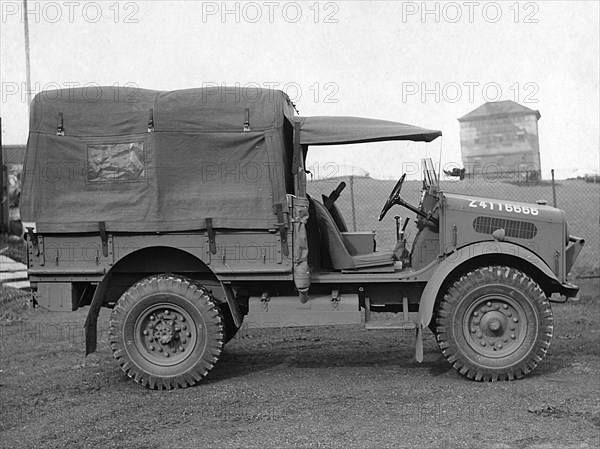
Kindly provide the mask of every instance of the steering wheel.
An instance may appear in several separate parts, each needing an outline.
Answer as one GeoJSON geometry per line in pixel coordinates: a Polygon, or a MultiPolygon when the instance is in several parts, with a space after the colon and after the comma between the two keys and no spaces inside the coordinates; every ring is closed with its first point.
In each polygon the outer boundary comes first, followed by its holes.
{"type": "Polygon", "coordinates": [[[393,205],[396,204],[400,197],[400,192],[407,173],[404,173],[399,180],[393,189],[386,202],[379,216],[378,221],[381,221],[393,205]]]}

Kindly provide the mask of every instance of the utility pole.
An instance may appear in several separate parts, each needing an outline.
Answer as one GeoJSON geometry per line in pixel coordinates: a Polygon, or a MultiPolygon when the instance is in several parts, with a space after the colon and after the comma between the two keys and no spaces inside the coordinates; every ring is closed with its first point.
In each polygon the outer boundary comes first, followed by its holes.
{"type": "Polygon", "coordinates": [[[2,140],[2,120],[0,116],[0,234],[8,233],[9,229],[9,212],[8,203],[9,199],[8,196],[7,177],[7,173],[6,169],[4,165],[3,157],[2,140]]]}
{"type": "Polygon", "coordinates": [[[26,90],[27,88],[26,97],[27,101],[28,115],[31,101],[31,93],[32,95],[31,87],[30,64],[30,57],[29,36],[29,32],[27,8],[27,0],[23,0],[23,9],[24,31],[25,50],[26,60],[26,90]]]}

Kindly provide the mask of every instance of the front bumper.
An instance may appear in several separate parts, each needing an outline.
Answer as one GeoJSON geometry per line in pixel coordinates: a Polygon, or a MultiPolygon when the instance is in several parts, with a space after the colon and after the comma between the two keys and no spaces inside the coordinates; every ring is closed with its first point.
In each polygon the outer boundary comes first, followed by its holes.
{"type": "Polygon", "coordinates": [[[574,263],[582,249],[585,242],[583,238],[578,237],[569,235],[568,242],[565,254],[566,269],[566,273],[569,273],[574,263]]]}

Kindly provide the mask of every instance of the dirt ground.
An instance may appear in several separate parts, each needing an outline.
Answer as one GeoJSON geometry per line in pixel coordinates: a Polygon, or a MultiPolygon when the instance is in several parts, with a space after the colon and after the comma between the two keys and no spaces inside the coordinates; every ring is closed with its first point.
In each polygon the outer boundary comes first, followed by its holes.
{"type": "Polygon", "coordinates": [[[68,314],[26,309],[24,298],[14,291],[0,288],[0,446],[8,448],[50,447],[155,448],[311,447],[502,448],[600,448],[600,351],[599,347],[600,287],[598,279],[577,281],[582,287],[580,301],[554,305],[555,336],[547,358],[527,379],[503,383],[478,383],[461,378],[442,357],[430,332],[426,333],[424,363],[414,362],[413,333],[367,331],[359,326],[259,330],[241,329],[239,335],[227,345],[220,361],[201,385],[190,389],[161,392],[146,390],[126,377],[117,366],[106,343],[109,311],[104,310],[100,318],[99,352],[84,359],[83,324],[87,309],[68,314]]]}

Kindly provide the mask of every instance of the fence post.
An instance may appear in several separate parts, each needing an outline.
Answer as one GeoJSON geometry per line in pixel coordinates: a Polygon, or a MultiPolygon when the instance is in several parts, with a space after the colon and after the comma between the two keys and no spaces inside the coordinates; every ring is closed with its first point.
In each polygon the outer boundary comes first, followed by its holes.
{"type": "Polygon", "coordinates": [[[553,203],[553,207],[557,207],[556,195],[555,178],[554,173],[554,169],[551,169],[551,175],[552,179],[551,181],[552,187],[553,203]]]}
{"type": "Polygon", "coordinates": [[[355,232],[357,231],[356,222],[355,199],[354,194],[354,176],[350,176],[349,179],[350,189],[351,211],[352,219],[353,231],[355,232]]]}

